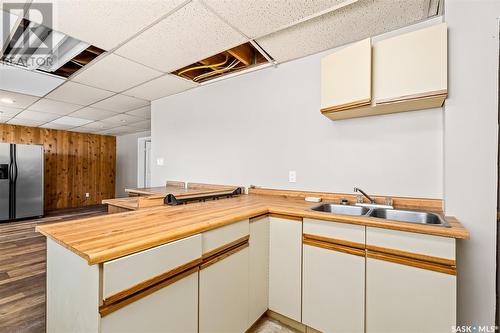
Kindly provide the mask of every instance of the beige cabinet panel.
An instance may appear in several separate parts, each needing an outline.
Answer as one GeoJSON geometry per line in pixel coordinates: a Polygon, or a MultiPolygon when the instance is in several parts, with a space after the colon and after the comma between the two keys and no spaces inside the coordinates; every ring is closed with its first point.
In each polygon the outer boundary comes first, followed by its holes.
{"type": "Polygon", "coordinates": [[[359,42],[347,46],[323,58],[321,62],[321,108],[322,112],[340,110],[357,106],[370,104],[371,98],[371,39],[368,38],[359,42]]]}
{"type": "Polygon", "coordinates": [[[268,309],[268,287],[269,265],[269,218],[265,217],[250,222],[249,259],[249,327],[268,309]]]}
{"type": "Polygon", "coordinates": [[[199,333],[228,333],[245,332],[248,326],[248,317],[249,311],[248,305],[249,275],[249,249],[247,247],[201,270],[200,269],[199,290],[199,333]]]}
{"type": "Polygon", "coordinates": [[[301,277],[302,255],[302,221],[292,220],[282,218],[270,217],[270,241],[269,274],[269,309],[297,321],[301,322],[301,277]]]}
{"type": "Polygon", "coordinates": [[[322,332],[340,333],[349,332],[364,332],[365,269],[365,257],[313,246],[304,245],[303,250],[303,302],[302,317],[304,324],[322,332]]]}
{"type": "Polygon", "coordinates": [[[436,25],[373,43],[373,89],[374,99],[376,104],[414,98],[445,94],[447,90],[447,28],[446,23],[436,25]]]}
{"type": "Polygon", "coordinates": [[[120,309],[105,316],[101,320],[101,333],[110,333],[114,332],[119,333],[153,332],[174,333],[193,333],[197,332],[198,326],[198,273],[194,273],[147,296],[127,305],[120,309]]]}
{"type": "Polygon", "coordinates": [[[367,258],[366,275],[366,333],[396,333],[449,332],[452,326],[456,324],[456,277],[457,276],[371,258],[367,258]]]}
{"type": "Polygon", "coordinates": [[[201,250],[202,246],[201,235],[197,234],[186,238],[120,258],[107,262],[103,264],[103,298],[106,298],[114,294],[169,271],[197,259],[201,258],[201,250]]]}

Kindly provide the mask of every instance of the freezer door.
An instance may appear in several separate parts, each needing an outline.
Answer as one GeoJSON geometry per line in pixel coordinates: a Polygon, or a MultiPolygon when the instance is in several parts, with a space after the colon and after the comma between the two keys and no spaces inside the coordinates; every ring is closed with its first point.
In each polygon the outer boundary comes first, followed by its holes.
{"type": "Polygon", "coordinates": [[[18,219],[43,215],[43,146],[39,145],[16,145],[17,178],[16,179],[15,218],[18,219]]]}
{"type": "Polygon", "coordinates": [[[0,221],[4,221],[9,219],[9,175],[10,153],[10,144],[4,143],[0,143],[0,221]]]}

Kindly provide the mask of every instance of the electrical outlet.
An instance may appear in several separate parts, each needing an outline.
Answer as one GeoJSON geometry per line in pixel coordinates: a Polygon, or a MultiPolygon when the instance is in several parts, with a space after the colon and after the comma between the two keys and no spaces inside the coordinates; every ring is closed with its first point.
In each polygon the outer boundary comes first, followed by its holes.
{"type": "Polygon", "coordinates": [[[88,193],[85,193],[85,197],[88,198],[90,198],[90,193],[86,192],[88,193]]]}
{"type": "Polygon", "coordinates": [[[162,158],[158,158],[157,161],[157,165],[159,166],[163,166],[164,164],[164,159],[162,158]]]}
{"type": "Polygon", "coordinates": [[[295,183],[296,181],[296,171],[289,171],[289,182],[291,183],[295,183]]]}

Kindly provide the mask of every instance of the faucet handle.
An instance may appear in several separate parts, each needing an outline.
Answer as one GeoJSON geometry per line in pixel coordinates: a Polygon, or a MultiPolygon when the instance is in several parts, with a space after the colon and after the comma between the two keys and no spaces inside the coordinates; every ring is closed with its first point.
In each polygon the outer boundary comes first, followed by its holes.
{"type": "Polygon", "coordinates": [[[363,203],[363,195],[359,194],[357,194],[356,197],[356,203],[363,203]]]}
{"type": "Polygon", "coordinates": [[[385,197],[385,205],[392,206],[393,206],[393,201],[392,197],[385,197]]]}

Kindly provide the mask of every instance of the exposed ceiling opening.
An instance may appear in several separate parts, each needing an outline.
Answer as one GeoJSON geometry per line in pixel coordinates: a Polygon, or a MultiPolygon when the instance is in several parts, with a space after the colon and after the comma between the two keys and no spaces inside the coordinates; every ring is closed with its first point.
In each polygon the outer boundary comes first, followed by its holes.
{"type": "Polygon", "coordinates": [[[269,56],[260,51],[251,43],[247,42],[231,49],[222,52],[177,70],[171,73],[194,82],[200,83],[204,82],[246,69],[269,63],[269,56]]]}
{"type": "Polygon", "coordinates": [[[25,18],[19,20],[17,26],[13,27],[9,36],[4,42],[2,46],[2,56],[0,60],[5,63],[26,68],[32,70],[53,74],[62,77],[67,78],[82,68],[105,51],[101,49],[56,31],[46,26],[32,22],[25,18]]]}

